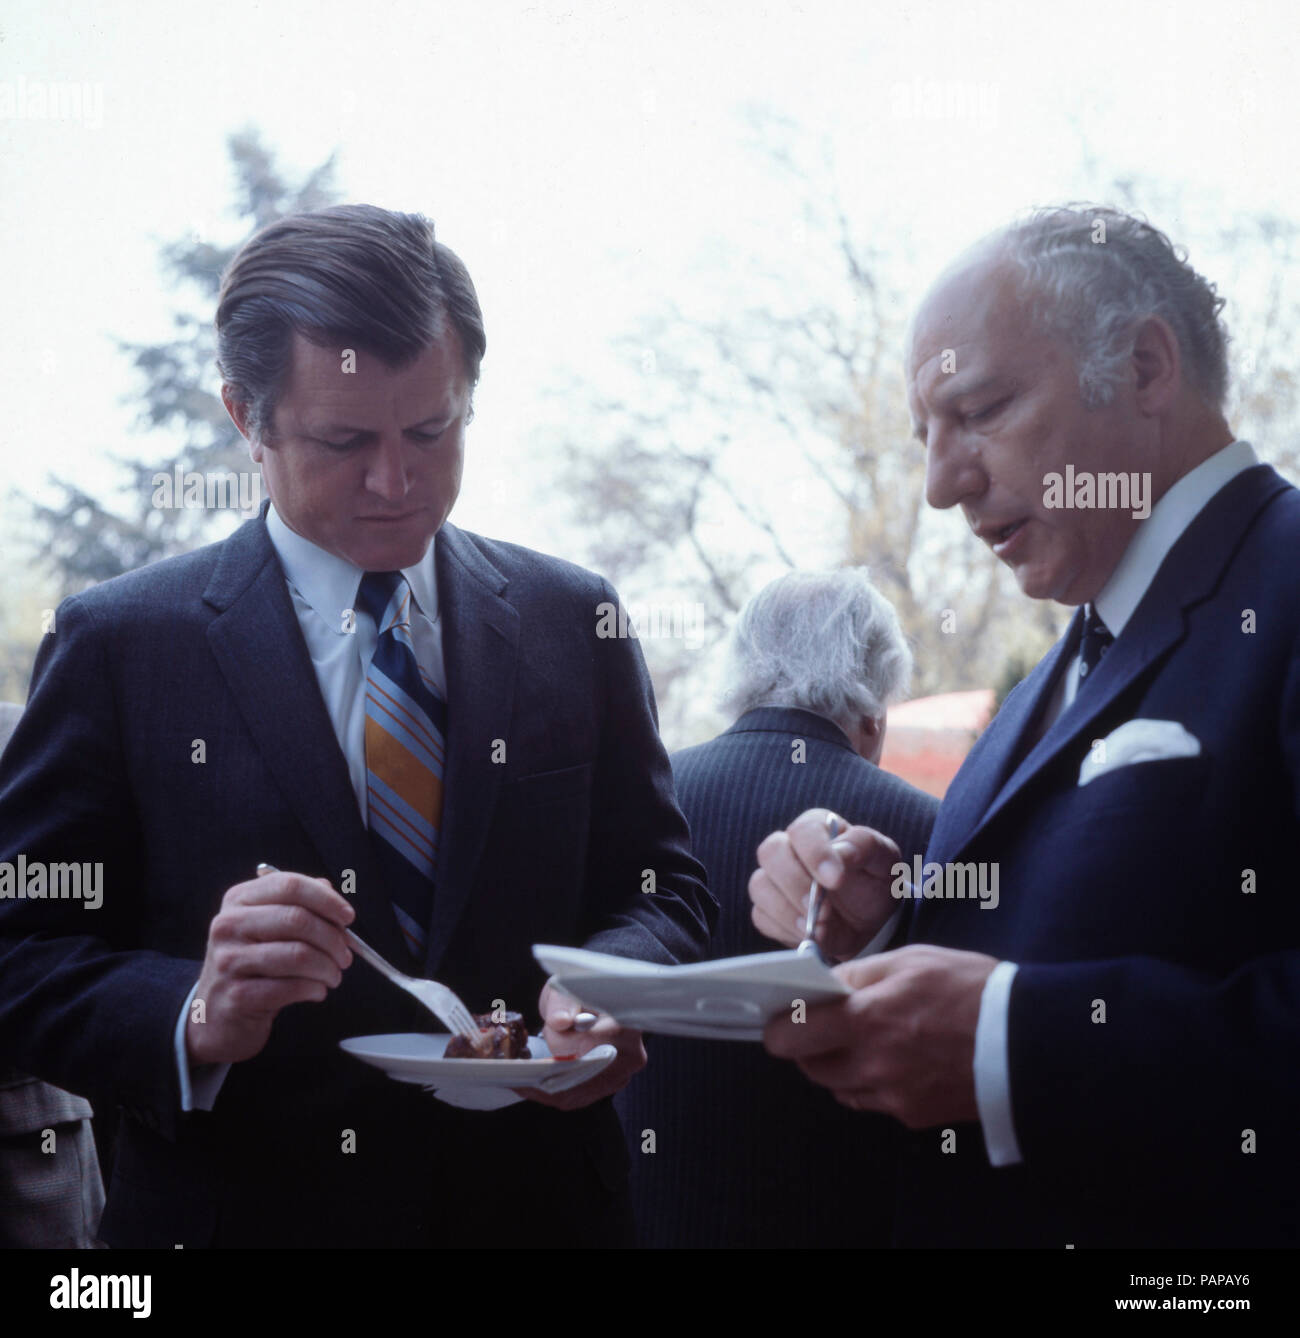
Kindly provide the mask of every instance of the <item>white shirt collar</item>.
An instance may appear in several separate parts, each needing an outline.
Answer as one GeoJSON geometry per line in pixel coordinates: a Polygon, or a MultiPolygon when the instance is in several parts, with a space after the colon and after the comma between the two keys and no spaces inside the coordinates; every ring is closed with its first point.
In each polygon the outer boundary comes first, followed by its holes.
{"type": "Polygon", "coordinates": [[[1236,475],[1259,462],[1250,444],[1245,441],[1234,441],[1179,478],[1153,507],[1149,516],[1142,522],[1112,574],[1093,603],[1112,635],[1117,638],[1145,595],[1169,551],[1208,502],[1236,475]]]}
{"type": "MultiPolygon", "coordinates": [[[[323,621],[339,635],[346,635],[342,615],[344,610],[354,608],[363,570],[351,562],[320,547],[291,529],[271,504],[268,509],[266,521],[270,537],[289,581],[323,621]]],[[[439,619],[435,563],[436,536],[419,564],[401,570],[410,587],[417,607],[432,623],[439,619]]]]}

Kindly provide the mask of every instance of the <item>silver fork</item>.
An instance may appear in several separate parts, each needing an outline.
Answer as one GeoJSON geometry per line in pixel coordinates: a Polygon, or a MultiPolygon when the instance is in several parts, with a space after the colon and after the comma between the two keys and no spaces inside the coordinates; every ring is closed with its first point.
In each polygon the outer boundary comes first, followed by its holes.
{"type": "MultiPolygon", "coordinates": [[[[797,953],[807,956],[814,956],[825,963],[825,957],[816,941],[815,934],[824,890],[815,878],[810,886],[808,910],[806,916],[803,939],[798,946],[797,953]]],[[[839,823],[834,814],[828,811],[825,827],[832,840],[839,834],[839,823]]]]}
{"type": "MultiPolygon", "coordinates": [[[[413,996],[453,1032],[462,1035],[477,1052],[483,1049],[483,1035],[475,1019],[461,999],[448,987],[434,980],[412,977],[395,968],[350,929],[344,929],[344,937],[354,952],[393,983],[413,996]]],[[[261,862],[257,867],[258,876],[280,871],[276,867],[261,862]]]]}

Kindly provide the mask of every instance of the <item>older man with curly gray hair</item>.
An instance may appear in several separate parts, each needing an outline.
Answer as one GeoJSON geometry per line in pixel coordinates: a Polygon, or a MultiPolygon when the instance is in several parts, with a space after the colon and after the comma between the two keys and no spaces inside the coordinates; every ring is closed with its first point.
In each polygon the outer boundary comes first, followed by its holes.
{"type": "Polygon", "coordinates": [[[1155,226],[1117,210],[1081,206],[1039,210],[966,252],[941,275],[918,309],[906,347],[907,390],[916,436],[927,454],[926,498],[936,509],[960,506],[975,536],[1012,570],[1024,594],[1076,607],[1068,632],[1007,699],[945,795],[917,887],[888,834],[857,827],[830,844],[815,809],[764,842],[751,886],[756,922],[782,943],[798,939],[800,902],[814,873],[828,889],[827,941],[847,957],[902,920],[906,945],[837,967],[853,993],[843,1003],[810,1010],[804,1025],[771,1022],[765,1042],[853,1110],[890,1113],[908,1128],[899,1181],[896,1244],[1069,1248],[1300,1245],[1294,1125],[1300,1094],[1300,898],[1296,897],[1295,852],[1300,842],[1300,599],[1292,567],[1300,545],[1300,493],[1237,439],[1225,416],[1226,338],[1216,289],[1155,226]],[[973,874],[1000,880],[997,906],[963,896],[973,874]],[[1133,508],[1118,480],[1135,481],[1152,506],[1133,508]]]}

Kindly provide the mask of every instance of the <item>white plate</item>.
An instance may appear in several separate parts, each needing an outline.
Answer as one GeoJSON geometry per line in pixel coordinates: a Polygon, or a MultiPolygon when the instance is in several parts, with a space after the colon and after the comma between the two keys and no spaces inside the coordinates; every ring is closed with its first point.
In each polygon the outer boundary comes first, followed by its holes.
{"type": "Polygon", "coordinates": [[[851,991],[818,959],[787,950],[684,965],[669,966],[554,945],[533,945],[534,956],[559,984],[583,1003],[609,1013],[623,1025],[645,1031],[690,1037],[760,1041],[765,1023],[779,1014],[789,1014],[798,998],[809,1006],[847,996],[851,991]]]}
{"type": "Polygon", "coordinates": [[[555,1060],[541,1037],[529,1036],[530,1059],[445,1059],[442,1055],[451,1037],[447,1034],[400,1033],[352,1038],[340,1042],[341,1049],[378,1068],[397,1081],[421,1085],[443,1102],[468,1109],[494,1110],[524,1100],[512,1088],[534,1087],[553,1093],[579,1085],[600,1073],[617,1055],[613,1045],[598,1045],[576,1060],[555,1060]]]}

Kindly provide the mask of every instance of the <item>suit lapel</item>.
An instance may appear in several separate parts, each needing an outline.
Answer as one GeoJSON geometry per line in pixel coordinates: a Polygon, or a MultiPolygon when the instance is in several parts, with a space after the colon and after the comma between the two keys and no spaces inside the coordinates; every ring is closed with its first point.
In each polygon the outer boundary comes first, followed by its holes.
{"type": "Polygon", "coordinates": [[[1054,680],[1068,646],[1073,654],[1083,617],[1078,610],[1069,632],[1031,675],[1044,671],[1035,691],[1022,693],[1026,704],[997,731],[1000,737],[991,741],[987,762],[954,797],[951,821],[944,816],[950,801],[945,799],[927,859],[942,863],[951,859],[1067,749],[1077,742],[1124,692],[1160,663],[1186,635],[1187,611],[1210,596],[1253,520],[1288,484],[1268,466],[1259,464],[1238,474],[1201,510],[1167,554],[1132,618],[1077,697],[1001,784],[1005,770],[1054,680]]]}
{"type": "Polygon", "coordinates": [[[1076,650],[1083,616],[1078,611],[1066,632],[1027,677],[1021,689],[1005,701],[992,725],[978,743],[966,766],[952,784],[941,805],[927,853],[927,860],[944,863],[972,838],[1013,770],[1018,774],[1021,768],[1013,768],[1014,759],[1024,753],[1030,735],[1054,688],[1059,672],[1076,650]]]}
{"type": "Polygon", "coordinates": [[[264,517],[245,523],[224,545],[203,600],[219,612],[206,631],[214,655],[267,766],[319,854],[336,888],[343,870],[352,868],[356,875],[354,898],[357,931],[393,962],[402,961],[403,941],[386,892],[382,887],[344,757],[338,745],[277,556],[266,528],[264,517]]]}
{"type": "Polygon", "coordinates": [[[440,617],[448,692],[447,762],[432,924],[425,967],[434,976],[465,910],[497,801],[505,761],[494,760],[494,740],[509,741],[518,663],[519,618],[515,608],[502,597],[507,580],[460,531],[446,524],[438,534],[435,553],[440,617]]]}
{"type": "MultiPolygon", "coordinates": [[[[971,833],[972,838],[1022,792],[1096,721],[1124,691],[1175,646],[1185,636],[1185,620],[1181,605],[1152,602],[1156,581],[1120,636],[1075,698],[1015,768],[971,833]]],[[[1071,656],[1076,652],[1083,617],[1080,610],[1071,629],[1075,636],[1071,646],[1071,656]]]]}

